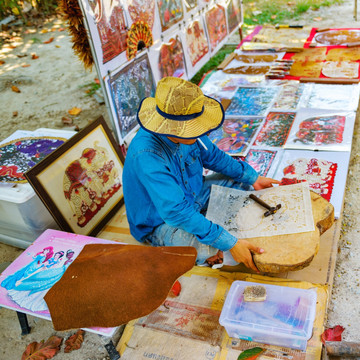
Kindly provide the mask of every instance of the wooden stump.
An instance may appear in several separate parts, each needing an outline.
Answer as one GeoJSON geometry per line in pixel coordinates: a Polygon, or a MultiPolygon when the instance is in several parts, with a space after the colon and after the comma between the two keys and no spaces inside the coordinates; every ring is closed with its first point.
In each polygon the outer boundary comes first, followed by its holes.
{"type": "Polygon", "coordinates": [[[310,190],[315,230],[310,232],[282,235],[278,235],[266,237],[257,237],[246,240],[266,250],[263,254],[253,256],[256,265],[260,272],[265,273],[279,273],[300,270],[309,265],[314,257],[318,252],[320,240],[320,235],[330,228],[334,222],[334,208],[329,202],[319,195],[310,190]]]}

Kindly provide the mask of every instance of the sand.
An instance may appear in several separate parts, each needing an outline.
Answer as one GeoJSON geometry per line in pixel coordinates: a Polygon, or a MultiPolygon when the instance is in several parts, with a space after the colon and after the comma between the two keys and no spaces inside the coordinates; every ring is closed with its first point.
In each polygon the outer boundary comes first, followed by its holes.
{"type": "MultiPolygon", "coordinates": [[[[72,45],[66,31],[61,31],[65,24],[58,18],[52,18],[45,22],[41,28],[27,27],[22,34],[13,34],[14,39],[0,50],[0,59],[6,62],[0,66],[0,97],[1,111],[0,124],[0,139],[4,139],[18,129],[33,130],[42,127],[65,129],[83,128],[87,123],[101,115],[109,119],[106,107],[100,104],[91,96],[87,96],[84,85],[92,83],[97,76],[96,71],[86,71],[71,49],[72,45]],[[69,115],[68,110],[74,107],[82,108],[80,114],[76,116],[69,115]],[[72,126],[63,125],[62,117],[69,117],[73,122],[72,126]],[[17,93],[10,90],[13,85],[17,86],[21,92],[17,93]],[[52,42],[43,44],[52,37],[52,42]],[[32,54],[36,54],[37,59],[32,59],[32,54]]],[[[360,200],[360,165],[358,158],[360,153],[359,120],[357,119],[354,135],[351,160],[345,198],[342,228],[333,290],[328,313],[327,328],[339,324],[345,327],[343,338],[349,341],[359,341],[360,327],[359,317],[360,289],[360,200]]],[[[21,336],[16,312],[0,308],[0,358],[10,360],[20,359],[27,345],[31,342],[45,340],[55,334],[66,338],[75,332],[55,332],[50,322],[30,316],[29,323],[32,329],[29,335],[21,336]]],[[[308,12],[298,20],[291,22],[316,27],[359,27],[360,23],[353,19],[353,0],[346,0],[343,4],[308,12]]],[[[62,349],[55,359],[108,359],[104,344],[109,340],[87,332],[82,348],[69,354],[65,354],[62,349]]],[[[12,261],[24,250],[0,243],[0,265],[12,261]]]]}

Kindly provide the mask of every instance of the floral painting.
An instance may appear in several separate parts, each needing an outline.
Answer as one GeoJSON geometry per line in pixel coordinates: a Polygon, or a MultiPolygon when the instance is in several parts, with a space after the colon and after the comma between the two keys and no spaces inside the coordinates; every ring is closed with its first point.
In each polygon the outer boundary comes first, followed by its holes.
{"type": "Polygon", "coordinates": [[[185,33],[187,45],[187,49],[193,68],[197,62],[205,56],[209,51],[208,41],[206,37],[204,28],[200,20],[198,20],[191,23],[186,29],[186,33],[185,33]]]}
{"type": "Polygon", "coordinates": [[[183,50],[182,45],[180,40],[177,36],[176,38],[171,38],[169,42],[162,45],[160,49],[159,58],[159,69],[161,78],[169,76],[178,77],[182,77],[185,72],[185,63],[183,50]]]}
{"type": "Polygon", "coordinates": [[[182,20],[183,16],[183,12],[182,1],[180,0],[157,0],[157,4],[158,6],[160,19],[161,23],[162,31],[164,31],[171,27],[173,25],[182,20]]]}
{"type": "Polygon", "coordinates": [[[206,22],[207,26],[207,29],[210,41],[211,49],[212,51],[220,44],[222,40],[224,40],[227,35],[227,28],[225,10],[221,5],[216,5],[210,9],[205,15],[206,22]]]}

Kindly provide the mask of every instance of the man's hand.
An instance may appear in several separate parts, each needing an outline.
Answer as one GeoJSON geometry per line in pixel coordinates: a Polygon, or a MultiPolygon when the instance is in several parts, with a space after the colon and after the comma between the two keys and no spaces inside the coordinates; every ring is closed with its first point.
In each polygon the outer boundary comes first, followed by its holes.
{"type": "Polygon", "coordinates": [[[253,261],[251,251],[260,254],[264,252],[264,250],[250,243],[246,240],[242,240],[240,238],[232,249],[230,249],[230,252],[233,257],[235,261],[244,263],[245,266],[255,271],[255,272],[259,273],[259,271],[256,267],[253,261]]]}
{"type": "Polygon", "coordinates": [[[280,181],[274,179],[261,176],[258,177],[258,178],[253,185],[253,186],[255,190],[259,190],[271,187],[274,186],[271,184],[280,184],[280,181]]]}

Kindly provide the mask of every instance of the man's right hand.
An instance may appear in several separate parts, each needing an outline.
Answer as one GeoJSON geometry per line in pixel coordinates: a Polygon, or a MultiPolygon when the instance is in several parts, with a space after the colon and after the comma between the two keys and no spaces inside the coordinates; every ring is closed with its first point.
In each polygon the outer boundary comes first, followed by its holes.
{"type": "Polygon", "coordinates": [[[264,252],[264,250],[252,244],[246,240],[239,239],[235,245],[231,250],[230,248],[230,252],[233,257],[235,261],[244,263],[245,266],[253,270],[258,273],[259,273],[259,271],[254,264],[251,252],[257,253],[260,254],[264,252]]]}

